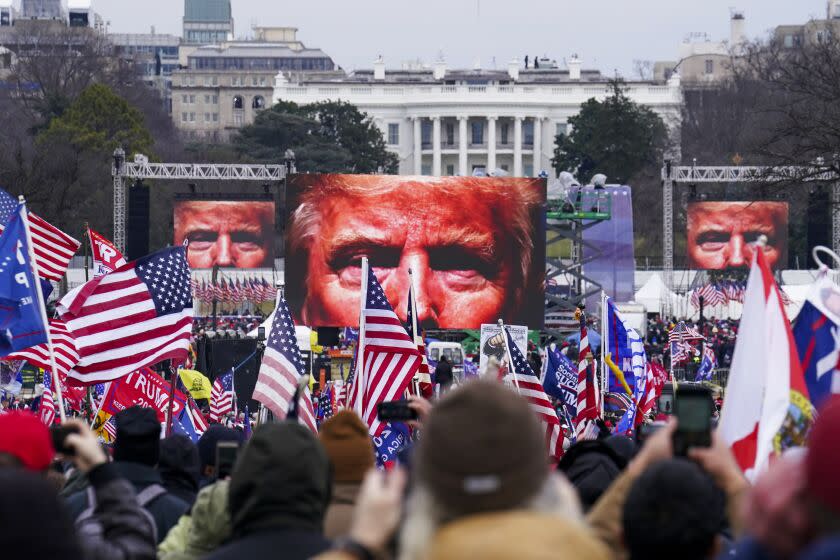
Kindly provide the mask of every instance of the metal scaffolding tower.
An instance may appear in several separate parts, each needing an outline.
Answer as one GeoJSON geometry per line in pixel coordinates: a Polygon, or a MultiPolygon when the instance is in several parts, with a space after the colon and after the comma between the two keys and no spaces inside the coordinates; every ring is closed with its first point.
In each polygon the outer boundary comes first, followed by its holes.
{"type": "Polygon", "coordinates": [[[287,149],[283,164],[261,165],[233,164],[195,164],[173,163],[150,163],[147,157],[141,154],[135,154],[133,162],[127,162],[122,148],[117,148],[114,153],[112,171],[114,191],[113,196],[113,219],[114,223],[113,242],[121,251],[125,249],[126,235],[126,180],[131,179],[157,179],[198,181],[202,180],[280,182],[289,174],[294,173],[295,154],[287,149]]]}
{"type": "MultiPolygon", "coordinates": [[[[673,197],[674,186],[681,184],[714,183],[743,183],[768,184],[793,181],[806,182],[820,181],[832,184],[831,201],[832,241],[832,249],[836,252],[840,251],[840,178],[833,172],[815,168],[796,166],[675,166],[667,159],[661,171],[663,188],[663,272],[665,285],[672,291],[674,287],[674,247],[673,243],[674,229],[673,220],[674,216],[673,197]]],[[[666,299],[665,315],[670,312],[666,299]]]]}

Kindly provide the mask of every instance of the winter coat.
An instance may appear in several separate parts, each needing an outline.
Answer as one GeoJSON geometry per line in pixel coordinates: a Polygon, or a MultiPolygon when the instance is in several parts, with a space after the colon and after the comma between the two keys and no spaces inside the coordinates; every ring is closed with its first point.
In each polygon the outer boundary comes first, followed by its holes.
{"type": "Polygon", "coordinates": [[[153,560],[156,556],[154,537],[154,530],[147,516],[136,502],[136,496],[131,484],[122,478],[114,464],[103,464],[91,470],[87,476],[96,497],[95,519],[102,525],[102,538],[85,538],[80,540],[85,560],[153,560]]]}
{"type": "Polygon", "coordinates": [[[324,524],[324,535],[330,539],[346,536],[349,532],[356,501],[361,487],[361,483],[336,483],[333,489],[331,501],[327,509],[324,524]]]}
{"type": "MultiPolygon", "coordinates": [[[[167,493],[162,495],[151,502],[146,508],[154,519],[157,527],[157,543],[161,542],[183,514],[187,511],[189,506],[182,500],[171,494],[167,493]]],[[[117,461],[112,464],[121,477],[128,481],[133,487],[137,494],[152,484],[162,485],[162,481],[158,472],[151,467],[138,463],[117,461]]],[[[88,498],[86,492],[82,491],[68,497],[66,501],[68,510],[74,520],[89,507],[88,498]]]]}
{"type": "Polygon", "coordinates": [[[227,544],[208,556],[206,560],[241,560],[249,558],[281,557],[285,560],[308,559],[327,549],[331,544],[323,535],[323,522],[330,495],[331,477],[327,455],[320,443],[307,428],[291,421],[264,425],[255,433],[241,453],[230,482],[229,500],[232,528],[232,537],[227,544]]]}
{"type": "Polygon", "coordinates": [[[435,382],[440,385],[445,387],[451,385],[453,381],[452,367],[447,361],[441,360],[437,365],[434,372],[435,378],[435,382]]]}
{"type": "Polygon", "coordinates": [[[228,501],[229,481],[223,480],[208,486],[200,491],[190,514],[182,516],[178,523],[170,532],[158,548],[158,559],[163,560],[192,560],[200,558],[218,548],[230,535],[230,515],[228,511],[228,501]]]}

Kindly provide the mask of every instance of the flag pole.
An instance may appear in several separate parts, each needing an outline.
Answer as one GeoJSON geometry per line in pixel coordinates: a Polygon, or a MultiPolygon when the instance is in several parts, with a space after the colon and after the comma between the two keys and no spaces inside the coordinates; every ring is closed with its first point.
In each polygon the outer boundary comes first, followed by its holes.
{"type": "Polygon", "coordinates": [[[84,260],[85,282],[89,281],[89,252],[88,247],[91,242],[89,224],[90,223],[86,222],[84,223],[85,235],[87,238],[87,243],[81,243],[84,247],[84,260]]]}
{"type": "Polygon", "coordinates": [[[604,418],[604,404],[608,378],[608,374],[605,361],[606,351],[608,347],[607,340],[609,329],[607,325],[607,298],[605,290],[601,290],[601,361],[600,365],[601,373],[601,388],[600,417],[604,418]]]}
{"type": "Polygon", "coordinates": [[[56,364],[53,344],[48,321],[44,299],[40,284],[40,271],[36,260],[32,243],[31,234],[29,225],[28,214],[26,210],[24,197],[21,195],[18,201],[23,205],[21,218],[23,222],[28,248],[29,257],[36,284],[34,287],[37,297],[39,310],[45,329],[52,373],[53,384],[58,397],[60,417],[62,424],[66,421],[65,409],[63,395],[59,376],[56,364]]]}
{"type": "Polygon", "coordinates": [[[356,400],[354,404],[354,409],[361,418],[365,419],[364,406],[364,400],[366,389],[364,374],[364,362],[365,328],[364,311],[366,302],[369,268],[368,257],[362,257],[361,272],[360,306],[359,325],[359,339],[357,347],[356,372],[354,383],[358,385],[359,390],[354,390],[356,394],[356,400]]]}
{"type": "Polygon", "coordinates": [[[513,377],[514,383],[518,392],[521,392],[519,385],[518,380],[513,364],[510,348],[508,344],[508,339],[504,324],[502,319],[498,319],[498,324],[500,328],[506,351],[506,355],[508,360],[508,371],[513,373],[513,377]]]}

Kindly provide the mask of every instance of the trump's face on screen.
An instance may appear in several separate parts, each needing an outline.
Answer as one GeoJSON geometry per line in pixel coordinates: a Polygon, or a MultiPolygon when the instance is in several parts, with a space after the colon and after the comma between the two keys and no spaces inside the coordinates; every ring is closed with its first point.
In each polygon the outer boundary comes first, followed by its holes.
{"type": "Polygon", "coordinates": [[[176,203],[174,223],[174,244],[183,244],[184,240],[189,241],[187,257],[190,268],[210,268],[216,265],[221,267],[252,268],[271,267],[273,263],[274,203],[270,201],[182,201],[176,203]]]}
{"type": "Polygon", "coordinates": [[[764,248],[765,256],[770,267],[775,268],[785,264],[788,220],[788,204],[783,202],[758,201],[754,202],[697,202],[689,204],[687,218],[688,225],[687,240],[689,261],[691,268],[715,270],[750,267],[755,243],[763,234],[768,239],[764,248]]]}
{"type": "Polygon", "coordinates": [[[361,258],[365,255],[397,314],[405,321],[411,269],[416,293],[418,321],[426,328],[473,328],[498,319],[539,322],[533,315],[534,298],[542,309],[542,276],[544,253],[544,235],[536,224],[546,195],[543,181],[460,178],[411,178],[387,176],[324,176],[301,178],[309,183],[298,192],[298,203],[292,211],[287,244],[287,296],[299,321],[312,326],[345,326],[358,324],[361,281],[361,258]]]}

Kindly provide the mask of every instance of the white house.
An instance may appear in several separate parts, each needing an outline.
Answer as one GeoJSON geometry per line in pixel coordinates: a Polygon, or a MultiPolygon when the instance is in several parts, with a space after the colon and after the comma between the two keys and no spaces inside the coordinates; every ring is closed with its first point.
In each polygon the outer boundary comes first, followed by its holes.
{"type": "MultiPolygon", "coordinates": [[[[582,103],[591,98],[605,98],[609,92],[608,80],[597,71],[583,70],[581,60],[573,56],[564,68],[545,58],[525,67],[513,60],[506,70],[450,70],[442,60],[428,67],[387,70],[381,57],[371,70],[360,70],[338,79],[296,78],[291,82],[282,72],[276,76],[273,101],[291,101],[301,104],[330,100],[340,100],[352,103],[371,116],[382,132],[388,146],[399,158],[401,175],[471,175],[475,172],[501,169],[515,176],[538,176],[541,170],[551,171],[555,135],[567,131],[569,117],[577,114],[582,103]]],[[[679,78],[676,74],[666,82],[627,82],[626,93],[633,101],[653,108],[674,130],[679,120],[682,99],[679,78]]]]}

